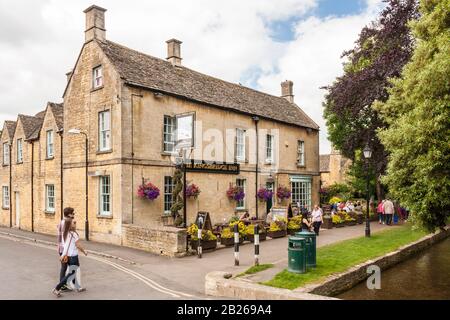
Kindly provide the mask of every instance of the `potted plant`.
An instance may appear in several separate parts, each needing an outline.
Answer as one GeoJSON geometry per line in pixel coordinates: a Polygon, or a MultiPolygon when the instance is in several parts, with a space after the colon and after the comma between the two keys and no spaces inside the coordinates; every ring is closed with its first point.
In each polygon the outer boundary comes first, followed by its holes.
{"type": "Polygon", "coordinates": [[[287,224],[285,219],[281,219],[271,222],[269,230],[267,234],[270,238],[278,238],[286,236],[286,224],[287,224]]]}
{"type": "Polygon", "coordinates": [[[332,229],[333,227],[333,223],[332,216],[328,214],[323,216],[323,223],[321,227],[325,229],[332,229]]]}
{"type": "MultiPolygon", "coordinates": [[[[202,230],[202,238],[201,236],[202,248],[204,250],[215,249],[217,246],[217,237],[213,234],[211,230],[202,230]]],[[[191,241],[191,247],[193,250],[197,250],[198,246],[198,227],[196,224],[192,224],[188,229],[187,232],[190,237],[191,241]]]]}
{"type": "Polygon", "coordinates": [[[228,246],[232,246],[234,243],[234,234],[229,227],[227,227],[223,229],[220,235],[220,241],[222,245],[228,246]]]}
{"type": "Polygon", "coordinates": [[[234,226],[237,225],[238,225],[239,238],[239,242],[242,243],[244,241],[246,234],[246,232],[247,230],[245,225],[244,222],[240,221],[234,221],[229,224],[229,227],[232,233],[234,233],[234,226]]]}
{"type": "Polygon", "coordinates": [[[262,187],[258,190],[257,195],[258,199],[261,201],[266,202],[273,198],[273,191],[264,187],[262,187]]]}
{"type": "Polygon", "coordinates": [[[283,202],[283,200],[288,199],[291,197],[291,193],[289,189],[290,188],[288,188],[284,186],[279,186],[277,189],[277,198],[279,202],[283,202]]]}
{"type": "MultiPolygon", "coordinates": [[[[256,226],[251,224],[247,226],[246,231],[246,239],[251,242],[253,243],[254,241],[254,227],[256,226]]],[[[259,240],[262,241],[266,240],[266,232],[264,227],[262,226],[260,226],[259,231],[259,240]]]]}
{"type": "Polygon", "coordinates": [[[334,214],[332,218],[333,226],[338,228],[340,227],[344,227],[345,225],[344,226],[344,221],[338,214],[334,214]]]}
{"type": "Polygon", "coordinates": [[[244,189],[241,187],[234,185],[234,187],[231,183],[227,191],[227,197],[231,200],[238,202],[243,200],[245,196],[244,189]]]}
{"type": "Polygon", "coordinates": [[[192,183],[186,187],[186,197],[190,198],[197,199],[201,191],[199,187],[195,184],[192,183]]]}
{"type": "Polygon", "coordinates": [[[299,232],[301,228],[301,224],[294,220],[290,220],[287,225],[287,228],[288,234],[293,235],[297,232],[299,232]]]}
{"type": "Polygon", "coordinates": [[[140,186],[139,187],[137,193],[138,197],[149,200],[155,200],[160,194],[160,190],[153,184],[149,182],[148,183],[144,183],[140,186]]]}

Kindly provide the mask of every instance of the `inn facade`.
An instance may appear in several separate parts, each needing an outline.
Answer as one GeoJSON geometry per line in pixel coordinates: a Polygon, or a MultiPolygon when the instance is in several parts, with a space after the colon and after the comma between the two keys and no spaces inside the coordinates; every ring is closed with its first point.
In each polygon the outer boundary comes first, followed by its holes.
{"type": "Polygon", "coordinates": [[[257,189],[265,187],[275,190],[280,186],[289,187],[292,193],[291,202],[311,206],[319,201],[320,174],[319,169],[319,126],[294,103],[293,83],[287,80],[281,84],[281,97],[274,96],[196,72],[182,65],[181,41],[173,39],[167,41],[167,59],[161,59],[128,48],[106,39],[105,9],[94,5],[85,10],[86,20],[85,40],[73,69],[67,75],[67,83],[61,104],[49,103],[44,111],[34,116],[18,116],[17,121],[6,121],[1,134],[3,163],[0,175],[2,187],[2,205],[1,224],[33,231],[54,234],[64,206],[75,208],[79,231],[82,236],[87,220],[89,227],[89,239],[143,249],[151,252],[173,256],[184,252],[186,245],[186,229],[167,225],[172,203],[173,178],[180,145],[186,160],[238,164],[237,172],[221,172],[201,169],[186,172],[187,183],[193,183],[200,187],[201,193],[197,199],[188,199],[186,209],[188,225],[194,221],[199,210],[209,212],[213,223],[220,223],[243,211],[264,218],[271,206],[280,205],[276,196],[266,203],[256,200],[257,189]],[[160,196],[153,201],[137,197],[137,190],[141,184],[151,182],[160,189],[160,196]],[[230,185],[238,185],[244,188],[245,198],[238,202],[228,200],[226,192],[230,185]],[[87,184],[86,179],[86,149],[87,153],[87,184]]]}

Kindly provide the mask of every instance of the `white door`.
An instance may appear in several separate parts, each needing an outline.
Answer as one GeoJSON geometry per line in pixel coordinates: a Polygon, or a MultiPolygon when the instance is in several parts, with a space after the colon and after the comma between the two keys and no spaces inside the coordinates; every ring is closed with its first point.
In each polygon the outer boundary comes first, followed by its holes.
{"type": "Polygon", "coordinates": [[[15,192],[15,206],[16,218],[16,222],[15,227],[20,228],[20,201],[19,192],[15,192]]]}

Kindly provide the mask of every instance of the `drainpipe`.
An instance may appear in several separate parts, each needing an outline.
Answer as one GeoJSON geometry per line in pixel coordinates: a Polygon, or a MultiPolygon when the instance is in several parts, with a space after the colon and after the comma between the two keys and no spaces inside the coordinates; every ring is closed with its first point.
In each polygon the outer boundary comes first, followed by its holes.
{"type": "Polygon", "coordinates": [[[257,116],[253,116],[252,119],[253,119],[255,123],[256,137],[256,158],[255,183],[255,194],[256,214],[256,219],[258,219],[258,199],[257,195],[258,191],[258,182],[259,162],[259,136],[258,127],[259,117],[257,116]]]}
{"type": "Polygon", "coordinates": [[[9,205],[10,211],[10,228],[12,228],[12,203],[13,205],[12,196],[12,141],[11,139],[9,146],[9,172],[9,195],[10,201],[9,205]]]}
{"type": "Polygon", "coordinates": [[[63,131],[61,130],[58,132],[60,136],[60,144],[61,142],[60,151],[60,200],[61,198],[60,212],[61,220],[63,219],[64,203],[63,182],[64,184],[63,173],[63,131]]]}
{"type": "Polygon", "coordinates": [[[31,149],[31,231],[34,232],[34,145],[33,141],[30,141],[31,149]]]}

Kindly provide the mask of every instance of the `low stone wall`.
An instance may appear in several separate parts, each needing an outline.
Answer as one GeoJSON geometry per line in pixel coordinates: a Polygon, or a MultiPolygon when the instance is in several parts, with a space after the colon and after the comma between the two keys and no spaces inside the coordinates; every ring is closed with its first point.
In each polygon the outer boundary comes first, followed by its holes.
{"type": "Polygon", "coordinates": [[[357,265],[342,273],[331,276],[324,280],[323,282],[302,287],[294,290],[294,292],[301,293],[308,293],[329,296],[334,296],[350,289],[359,283],[365,280],[371,275],[367,273],[367,268],[372,265],[378,266],[381,270],[385,270],[399,263],[424,250],[430,246],[450,236],[450,228],[448,227],[443,231],[438,231],[437,233],[426,236],[417,241],[404,246],[395,251],[378,258],[364,262],[364,263],[357,265]]]}
{"type": "Polygon", "coordinates": [[[336,300],[333,298],[307,293],[295,292],[287,289],[283,289],[265,286],[241,279],[230,279],[231,275],[225,272],[219,271],[213,271],[215,272],[208,273],[205,278],[205,292],[207,295],[219,297],[227,297],[248,300],[336,300]]]}
{"type": "Polygon", "coordinates": [[[181,256],[185,254],[186,246],[186,230],[178,228],[165,226],[155,227],[150,227],[146,228],[133,225],[128,225],[124,224],[122,227],[122,245],[129,247],[143,250],[157,254],[169,256],[181,256]]]}

